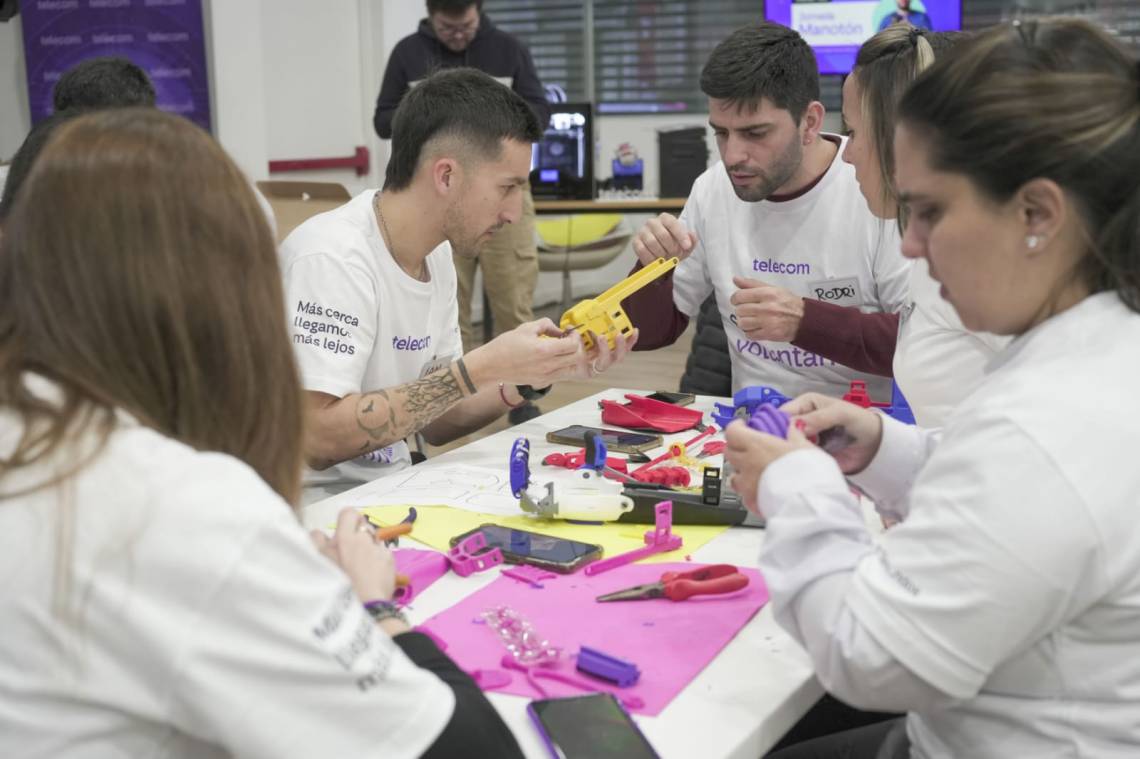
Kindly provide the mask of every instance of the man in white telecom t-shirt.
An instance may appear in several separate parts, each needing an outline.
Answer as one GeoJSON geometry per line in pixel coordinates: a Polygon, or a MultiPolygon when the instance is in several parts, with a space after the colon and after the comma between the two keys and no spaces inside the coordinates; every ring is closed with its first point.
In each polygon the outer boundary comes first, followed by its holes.
{"type": "Polygon", "coordinates": [[[576,334],[567,337],[548,319],[526,323],[463,356],[457,317],[456,276],[451,254],[475,255],[496,230],[519,219],[533,142],[542,135],[538,121],[524,99],[490,77],[473,69],[455,69],[429,76],[403,98],[396,114],[384,189],[365,191],[338,209],[310,218],[290,234],[280,247],[292,338],[307,398],[306,458],[313,470],[307,475],[306,501],[377,477],[411,461],[404,438],[421,431],[429,443],[440,444],[476,430],[513,408],[542,396],[555,380],[598,374],[627,353],[637,335],[620,340],[612,352],[604,340],[589,354],[576,334]]]}
{"type": "Polygon", "coordinates": [[[795,345],[800,323],[812,320],[815,303],[857,307],[864,311],[896,312],[906,300],[909,263],[900,255],[896,229],[870,214],[851,167],[840,159],[844,139],[821,132],[824,110],[819,100],[818,70],[812,50],[797,32],[776,24],[766,23],[736,31],[713,51],[701,74],[701,89],[709,98],[709,118],[722,160],[697,178],[679,220],[666,213],[646,223],[633,242],[641,266],[659,257],[683,257],[674,273],[626,300],[626,310],[641,332],[637,350],[652,349],[675,342],[709,295],[715,293],[728,341],[734,391],[750,385],[770,385],[789,397],[812,391],[835,396],[845,393],[852,379],[865,380],[872,398],[890,399],[890,380],[863,374],[795,345]]]}

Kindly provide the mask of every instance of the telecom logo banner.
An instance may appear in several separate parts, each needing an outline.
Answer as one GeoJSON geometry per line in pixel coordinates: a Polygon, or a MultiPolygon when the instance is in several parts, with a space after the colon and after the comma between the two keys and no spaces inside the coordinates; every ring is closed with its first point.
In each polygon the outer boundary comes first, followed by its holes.
{"type": "Polygon", "coordinates": [[[20,6],[27,71],[29,102],[33,124],[52,113],[52,91],[62,73],[81,61],[94,57],[119,56],[129,59],[147,72],[155,87],[158,105],[161,109],[181,115],[209,131],[211,125],[209,91],[201,0],[24,0],[20,6]]]}

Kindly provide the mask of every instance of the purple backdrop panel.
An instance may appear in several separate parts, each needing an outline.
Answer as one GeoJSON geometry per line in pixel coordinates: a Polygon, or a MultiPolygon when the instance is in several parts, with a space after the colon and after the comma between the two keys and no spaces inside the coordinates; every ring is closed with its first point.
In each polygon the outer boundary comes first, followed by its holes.
{"type": "Polygon", "coordinates": [[[211,124],[201,0],[24,0],[20,8],[27,70],[29,102],[33,123],[52,113],[52,91],[62,72],[85,59],[101,56],[124,56],[147,71],[155,86],[158,105],[164,110],[180,114],[208,130],[211,124]]]}
{"type": "MultiPolygon", "coordinates": [[[[690,563],[668,564],[632,565],[587,578],[582,572],[544,581],[540,590],[502,576],[453,607],[427,620],[422,626],[447,644],[447,653],[466,671],[502,669],[501,660],[506,651],[492,627],[476,622],[484,611],[504,604],[525,615],[537,633],[563,649],[563,660],[557,671],[590,681],[590,677],[576,671],[572,657],[583,644],[637,664],[642,673],[637,685],[620,690],[620,694],[640,697],[646,706],[632,711],[655,716],[716,656],[768,600],[768,592],[758,570],[741,569],[752,581],[746,589],[723,596],[699,596],[678,603],[663,599],[643,601],[596,603],[596,596],[635,585],[657,581],[664,571],[689,571],[701,565],[690,563]]],[[[497,691],[533,698],[540,698],[522,673],[512,672],[511,682],[497,691]]],[[[582,695],[581,689],[543,678],[540,684],[554,697],[582,695]]],[[[606,683],[597,679],[597,685],[605,689],[606,683]]]]}

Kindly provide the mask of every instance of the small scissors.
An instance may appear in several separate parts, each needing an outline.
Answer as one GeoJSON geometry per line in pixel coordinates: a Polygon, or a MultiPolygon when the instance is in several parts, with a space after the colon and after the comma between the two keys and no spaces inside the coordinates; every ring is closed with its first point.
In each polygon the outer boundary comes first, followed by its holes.
{"type": "Polygon", "coordinates": [[[398,545],[398,537],[412,532],[417,515],[415,507],[409,509],[409,514],[400,523],[390,526],[384,526],[369,516],[365,516],[366,521],[373,529],[373,536],[376,541],[381,541],[390,546],[398,545]]]}
{"type": "Polygon", "coordinates": [[[725,594],[737,591],[748,586],[750,579],[733,565],[720,564],[703,567],[685,572],[665,572],[659,582],[636,586],[597,597],[595,601],[602,602],[640,600],[667,598],[672,601],[681,601],[697,595],[725,594]]]}

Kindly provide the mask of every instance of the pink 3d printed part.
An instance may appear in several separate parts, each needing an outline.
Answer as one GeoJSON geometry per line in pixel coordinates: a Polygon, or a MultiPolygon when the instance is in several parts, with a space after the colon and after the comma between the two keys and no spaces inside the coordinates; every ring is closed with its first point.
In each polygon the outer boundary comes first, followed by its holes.
{"type": "Polygon", "coordinates": [[[396,589],[394,600],[397,604],[404,605],[408,604],[449,570],[449,560],[447,556],[436,551],[402,548],[394,551],[397,571],[410,577],[408,585],[396,589]]]}
{"type": "Polygon", "coordinates": [[[528,665],[518,662],[508,655],[504,655],[500,663],[504,668],[524,672],[531,687],[543,697],[549,697],[548,691],[536,680],[545,679],[561,683],[589,693],[609,693],[619,700],[623,705],[630,709],[640,709],[645,707],[645,702],[641,697],[618,691],[600,684],[593,683],[556,669],[558,663],[535,665],[528,665]]]}
{"type": "Polygon", "coordinates": [[[477,532],[449,550],[448,556],[452,570],[461,577],[466,577],[476,572],[483,571],[502,564],[504,560],[501,551],[498,547],[487,550],[486,537],[481,532],[477,532]]]}
{"type": "Polygon", "coordinates": [[[501,574],[528,584],[535,588],[543,589],[542,581],[557,578],[556,574],[537,567],[526,565],[520,565],[511,568],[502,570],[501,574]]]}
{"type": "Polygon", "coordinates": [[[592,576],[625,565],[654,554],[676,550],[681,547],[683,541],[680,536],[672,534],[672,501],[662,501],[655,505],[655,529],[644,534],[645,547],[586,565],[584,574],[592,576]]]}
{"type": "Polygon", "coordinates": [[[635,429],[652,429],[666,433],[675,433],[694,428],[701,423],[703,416],[702,412],[667,403],[636,394],[625,394],[628,403],[624,404],[609,400],[601,401],[603,423],[635,429]]]}

